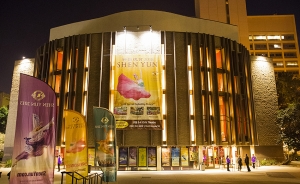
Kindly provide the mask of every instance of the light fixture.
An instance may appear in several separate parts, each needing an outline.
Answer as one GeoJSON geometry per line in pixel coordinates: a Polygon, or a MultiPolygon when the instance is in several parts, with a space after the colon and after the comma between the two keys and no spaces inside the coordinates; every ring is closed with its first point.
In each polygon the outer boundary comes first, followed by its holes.
{"type": "Polygon", "coordinates": [[[27,57],[23,56],[22,59],[25,59],[27,57]]]}
{"type": "Polygon", "coordinates": [[[150,24],[150,32],[152,32],[152,26],[150,24]]]}
{"type": "Polygon", "coordinates": [[[126,32],[126,26],[123,27],[124,32],[126,32]]]}

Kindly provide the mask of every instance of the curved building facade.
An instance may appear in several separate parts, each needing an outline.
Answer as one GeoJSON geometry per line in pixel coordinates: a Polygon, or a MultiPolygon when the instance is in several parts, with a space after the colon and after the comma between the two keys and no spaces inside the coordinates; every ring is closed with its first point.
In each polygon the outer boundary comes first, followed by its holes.
{"type": "Polygon", "coordinates": [[[87,135],[91,165],[97,165],[92,151],[95,146],[94,137],[93,106],[108,108],[113,112],[117,122],[118,170],[169,170],[196,169],[201,161],[209,168],[218,168],[225,162],[224,158],[229,154],[234,163],[237,156],[254,153],[254,147],[259,145],[259,138],[255,118],[254,103],[252,91],[251,60],[247,49],[237,42],[238,32],[236,26],[202,19],[191,18],[164,12],[138,10],[119,13],[101,18],[71,24],[52,29],[50,35],[50,41],[38,49],[35,61],[34,76],[48,83],[56,91],[58,102],[58,131],[57,150],[63,154],[64,150],[64,133],[63,110],[71,109],[83,114],[86,118],[88,130],[87,135]]]}

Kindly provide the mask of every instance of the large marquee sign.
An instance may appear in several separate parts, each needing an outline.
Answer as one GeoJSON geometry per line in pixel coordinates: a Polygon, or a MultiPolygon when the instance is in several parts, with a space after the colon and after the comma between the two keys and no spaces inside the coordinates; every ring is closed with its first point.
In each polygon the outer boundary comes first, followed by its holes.
{"type": "Polygon", "coordinates": [[[162,111],[161,107],[162,89],[161,85],[162,75],[161,71],[162,71],[160,47],[160,32],[152,33],[154,32],[142,32],[136,33],[132,32],[128,33],[119,34],[116,40],[117,48],[115,53],[113,66],[114,74],[113,78],[114,86],[114,110],[113,110],[116,120],[116,125],[117,129],[139,129],[162,130],[162,111]]]}

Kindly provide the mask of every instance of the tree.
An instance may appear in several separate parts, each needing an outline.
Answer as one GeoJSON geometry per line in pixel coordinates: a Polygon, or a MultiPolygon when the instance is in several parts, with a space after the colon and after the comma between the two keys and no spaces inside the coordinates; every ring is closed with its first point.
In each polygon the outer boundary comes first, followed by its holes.
{"type": "Polygon", "coordinates": [[[281,142],[281,141],[288,146],[289,150],[293,149],[294,151],[294,156],[296,155],[298,150],[300,150],[300,103],[291,103],[293,104],[288,104],[288,106],[284,109],[279,110],[277,117],[276,124],[279,126],[280,130],[280,134],[279,132],[280,137],[278,141],[281,142]]]}
{"type": "Polygon", "coordinates": [[[5,134],[7,121],[8,113],[8,108],[5,106],[1,107],[0,108],[0,133],[1,133],[5,134]]]}
{"type": "Polygon", "coordinates": [[[280,72],[276,74],[276,86],[277,90],[278,100],[279,109],[283,109],[287,107],[289,103],[300,103],[300,78],[298,73],[286,72],[280,72]]]}

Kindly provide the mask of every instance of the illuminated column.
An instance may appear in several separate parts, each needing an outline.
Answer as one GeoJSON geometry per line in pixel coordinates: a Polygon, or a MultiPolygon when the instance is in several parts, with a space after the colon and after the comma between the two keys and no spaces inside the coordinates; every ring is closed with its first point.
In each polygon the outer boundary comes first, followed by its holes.
{"type": "Polygon", "coordinates": [[[188,77],[189,95],[189,103],[190,121],[190,141],[192,145],[195,145],[195,136],[194,113],[194,100],[193,91],[193,87],[192,64],[191,47],[192,46],[188,45],[188,52],[187,56],[188,66],[188,77]]]}
{"type": "Polygon", "coordinates": [[[89,71],[89,59],[90,55],[89,51],[89,47],[86,48],[86,53],[85,68],[86,68],[84,76],[84,86],[83,84],[84,88],[83,95],[84,95],[83,97],[83,101],[82,114],[87,118],[86,116],[87,112],[87,101],[88,93],[87,95],[88,91],[89,71]]]}
{"type": "Polygon", "coordinates": [[[161,46],[161,57],[162,75],[161,79],[162,81],[162,106],[162,124],[163,129],[162,132],[162,139],[163,145],[166,145],[167,143],[167,138],[166,115],[166,99],[165,95],[166,85],[165,62],[165,47],[163,43],[161,46]]]}
{"type": "Polygon", "coordinates": [[[18,105],[19,85],[20,77],[20,73],[26,74],[32,76],[33,76],[34,70],[34,59],[25,59],[16,61],[15,62],[13,74],[12,81],[11,93],[10,94],[9,111],[7,121],[6,131],[4,145],[4,151],[3,162],[12,158],[12,154],[14,143],[16,124],[17,113],[18,105]]]}
{"type": "Polygon", "coordinates": [[[114,85],[116,84],[114,84],[115,62],[115,56],[116,50],[115,45],[112,45],[111,61],[111,71],[110,82],[111,80],[110,85],[110,99],[109,108],[111,112],[114,112],[113,107],[114,109],[114,85]]]}

